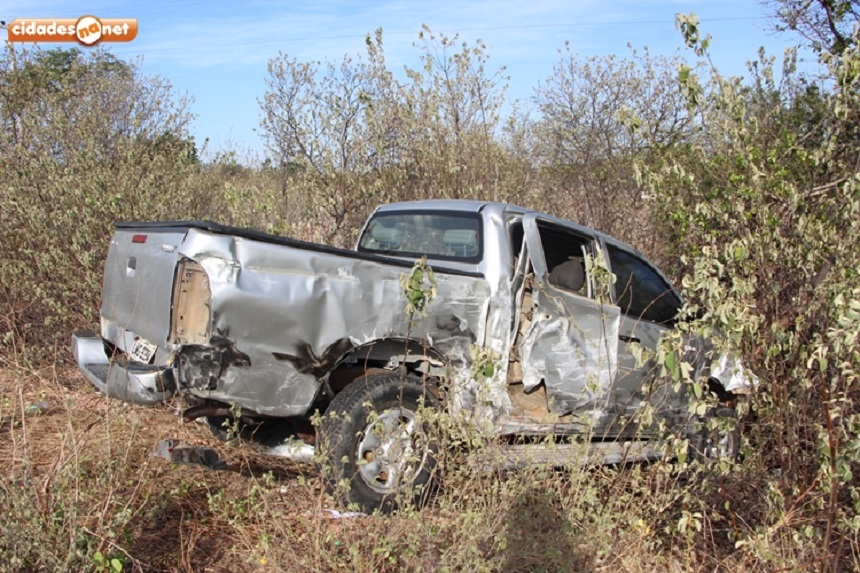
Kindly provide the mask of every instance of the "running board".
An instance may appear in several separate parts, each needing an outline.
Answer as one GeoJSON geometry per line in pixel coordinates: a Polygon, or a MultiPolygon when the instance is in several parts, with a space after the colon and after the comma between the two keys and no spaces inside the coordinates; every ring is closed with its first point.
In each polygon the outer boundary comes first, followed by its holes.
{"type": "MultiPolygon", "coordinates": [[[[662,457],[662,441],[641,441],[609,442],[546,444],[541,443],[523,444],[500,444],[490,445],[472,454],[472,458],[486,471],[519,469],[535,465],[545,465],[557,467],[572,465],[595,465],[616,464],[656,460],[662,457]]],[[[302,462],[313,462],[316,451],[313,445],[306,444],[296,439],[289,439],[282,444],[266,450],[266,454],[302,462]]]]}
{"type": "Polygon", "coordinates": [[[563,443],[559,444],[552,443],[495,445],[474,454],[477,462],[486,469],[518,469],[535,465],[546,465],[553,466],[618,464],[659,459],[663,455],[661,442],[630,441],[620,442],[563,443]]]}

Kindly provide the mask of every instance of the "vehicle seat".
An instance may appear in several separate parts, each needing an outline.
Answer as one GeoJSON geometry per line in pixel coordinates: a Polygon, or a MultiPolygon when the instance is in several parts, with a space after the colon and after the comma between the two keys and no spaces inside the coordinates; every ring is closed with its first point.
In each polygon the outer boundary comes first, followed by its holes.
{"type": "Polygon", "coordinates": [[[454,255],[465,258],[477,256],[479,250],[477,242],[477,232],[469,229],[452,229],[445,232],[443,236],[443,241],[445,245],[454,255]]]}
{"type": "Polygon", "coordinates": [[[377,225],[373,227],[371,234],[376,249],[381,250],[398,250],[402,243],[402,233],[400,229],[377,225]]]}
{"type": "Polygon", "coordinates": [[[583,260],[576,258],[564,262],[554,267],[549,276],[549,282],[555,286],[575,291],[580,291],[585,283],[585,276],[583,260]]]}

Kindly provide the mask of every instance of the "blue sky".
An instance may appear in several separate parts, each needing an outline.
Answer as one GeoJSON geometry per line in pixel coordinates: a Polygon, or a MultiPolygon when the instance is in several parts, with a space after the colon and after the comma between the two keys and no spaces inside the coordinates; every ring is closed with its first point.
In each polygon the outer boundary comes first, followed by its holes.
{"type": "Polygon", "coordinates": [[[143,73],[167,78],[179,92],[192,98],[191,110],[197,117],[191,129],[199,146],[208,137],[210,154],[227,149],[237,149],[244,158],[265,153],[259,131],[260,111],[258,100],[264,93],[267,61],[281,52],[305,61],[336,60],[363,52],[365,36],[378,28],[383,28],[386,59],[392,70],[418,66],[419,50],[413,46],[424,23],[435,31],[472,43],[479,38],[485,42],[492,70],[504,65],[511,81],[507,99],[527,101],[560,59],[558,51],[569,40],[572,51],[584,57],[613,54],[623,57],[630,54],[630,48],[648,47],[652,53],[670,56],[683,47],[673,21],[676,13],[695,12],[704,31],[712,35],[711,57],[723,74],[745,75],[745,61],[754,59],[760,46],[779,58],[794,38],[773,33],[764,7],[755,0],[536,0],[464,1],[438,0],[432,4],[397,0],[347,2],[340,0],[301,1],[263,0],[242,3],[219,0],[141,0],[126,2],[39,0],[1,0],[0,21],[21,18],[76,18],[88,13],[103,18],[138,18],[139,35],[131,44],[113,44],[110,51],[124,59],[141,57],[143,73]]]}

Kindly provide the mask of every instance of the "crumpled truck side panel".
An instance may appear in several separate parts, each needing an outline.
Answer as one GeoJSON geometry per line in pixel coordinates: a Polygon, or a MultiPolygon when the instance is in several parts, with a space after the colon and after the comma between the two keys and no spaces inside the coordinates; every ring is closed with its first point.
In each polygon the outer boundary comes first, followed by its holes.
{"type": "Polygon", "coordinates": [[[600,304],[582,297],[570,297],[566,302],[570,310],[554,300],[544,291],[535,297],[538,309],[520,348],[522,359],[524,387],[528,390],[535,388],[543,381],[546,386],[550,411],[559,415],[580,411],[588,411],[596,417],[608,413],[608,399],[618,361],[617,346],[620,313],[617,306],[600,304]]]}
{"type": "Polygon", "coordinates": [[[233,403],[260,413],[275,416],[303,415],[309,408],[330,370],[353,350],[380,340],[403,339],[424,340],[449,363],[457,376],[469,370],[469,345],[484,340],[491,295],[489,285],[482,277],[437,272],[438,293],[427,308],[427,317],[416,317],[411,329],[399,280],[409,268],[328,248],[319,251],[190,229],[179,254],[200,263],[208,275],[211,292],[211,340],[205,344],[185,346],[180,352],[181,378],[190,392],[200,397],[233,403]]]}

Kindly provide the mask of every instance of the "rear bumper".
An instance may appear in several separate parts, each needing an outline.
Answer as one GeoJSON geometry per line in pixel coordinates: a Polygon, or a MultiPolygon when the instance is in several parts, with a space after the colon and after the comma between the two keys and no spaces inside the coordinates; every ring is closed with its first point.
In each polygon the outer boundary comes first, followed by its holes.
{"type": "Polygon", "coordinates": [[[106,354],[102,338],[94,333],[87,331],[79,331],[72,335],[72,350],[78,366],[85,377],[101,392],[111,397],[138,404],[155,404],[171,398],[176,393],[176,380],[174,368],[138,363],[125,356],[110,361],[106,354]]]}

